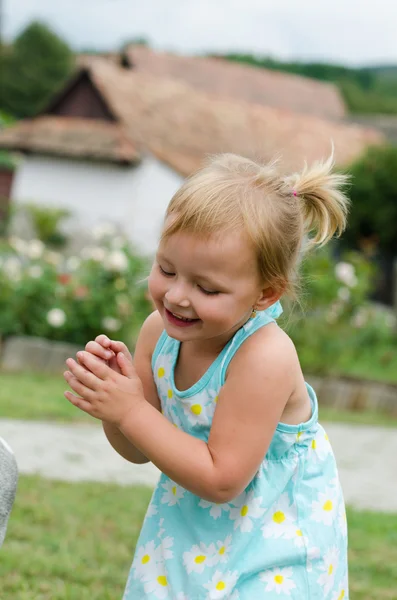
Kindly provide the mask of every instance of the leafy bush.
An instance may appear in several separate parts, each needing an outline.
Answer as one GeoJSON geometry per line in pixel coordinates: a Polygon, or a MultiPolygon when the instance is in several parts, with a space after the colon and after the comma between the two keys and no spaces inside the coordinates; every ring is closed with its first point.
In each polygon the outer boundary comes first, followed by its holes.
{"type": "Polygon", "coordinates": [[[391,146],[369,148],[366,154],[353,164],[349,170],[352,176],[352,187],[350,193],[352,203],[347,230],[344,239],[351,244],[356,245],[369,229],[376,236],[379,249],[386,254],[397,255],[397,168],[397,147],[391,146]]]}
{"type": "Polygon", "coordinates": [[[147,261],[135,254],[125,239],[108,230],[101,238],[96,246],[84,248],[79,255],[66,258],[60,254],[50,250],[39,240],[25,241],[13,237],[0,248],[0,336],[29,335],[83,344],[102,332],[129,342],[151,310],[150,304],[146,297],[146,287],[144,279],[148,272],[147,261]]]}
{"type": "Polygon", "coordinates": [[[284,325],[295,343],[303,368],[311,373],[334,374],[343,374],[360,371],[360,362],[368,360],[368,356],[378,357],[384,366],[392,365],[397,353],[397,341],[396,318],[390,311],[370,303],[367,299],[371,286],[373,268],[358,252],[347,252],[339,263],[333,258],[331,249],[327,248],[309,255],[302,266],[303,291],[302,296],[302,310],[285,311],[284,325]]]}
{"type": "Polygon", "coordinates": [[[27,210],[32,219],[34,228],[38,237],[44,244],[58,248],[64,246],[67,240],[66,236],[61,232],[60,227],[61,222],[71,214],[69,210],[62,208],[47,207],[38,205],[31,203],[33,204],[28,204],[22,205],[23,209],[27,210]]]}

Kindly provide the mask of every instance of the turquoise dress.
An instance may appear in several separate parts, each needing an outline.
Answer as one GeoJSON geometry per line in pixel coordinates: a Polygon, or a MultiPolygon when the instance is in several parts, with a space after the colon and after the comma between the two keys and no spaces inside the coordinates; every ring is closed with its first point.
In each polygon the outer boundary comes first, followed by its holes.
{"type": "MultiPolygon", "coordinates": [[[[244,492],[228,503],[218,504],[201,499],[162,474],[153,495],[144,521],[123,600],[348,600],[347,531],[344,502],[334,457],[327,434],[318,422],[318,409],[316,396],[312,388],[307,385],[312,405],[312,416],[308,422],[297,425],[279,423],[259,470],[244,492]]],[[[180,343],[163,332],[157,344],[152,361],[153,372],[163,413],[175,426],[200,439],[208,440],[218,395],[224,383],[228,365],[241,344],[258,329],[274,321],[283,311],[278,303],[248,321],[233,337],[200,380],[188,390],[180,391],[175,387],[174,374],[180,343]]]]}

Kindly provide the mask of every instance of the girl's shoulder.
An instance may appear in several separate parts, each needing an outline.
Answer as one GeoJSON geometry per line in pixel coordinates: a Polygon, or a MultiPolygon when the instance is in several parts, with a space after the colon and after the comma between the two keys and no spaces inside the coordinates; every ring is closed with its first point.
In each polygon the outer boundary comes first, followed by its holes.
{"type": "Polygon", "coordinates": [[[294,345],[290,337],[275,323],[269,323],[268,325],[261,327],[244,340],[238,349],[231,358],[227,371],[227,376],[235,371],[241,373],[242,371],[254,373],[258,370],[269,375],[284,373],[286,378],[294,381],[297,374],[301,371],[298,356],[294,345]]]}

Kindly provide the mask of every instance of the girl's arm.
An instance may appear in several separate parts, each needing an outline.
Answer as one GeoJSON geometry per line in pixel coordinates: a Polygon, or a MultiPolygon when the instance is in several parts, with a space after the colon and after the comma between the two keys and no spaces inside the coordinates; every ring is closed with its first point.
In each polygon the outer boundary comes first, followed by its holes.
{"type": "MultiPolygon", "coordinates": [[[[152,374],[151,364],[152,354],[163,329],[163,323],[159,313],[155,310],[145,321],[141,329],[136,345],[133,362],[136,371],[142,383],[145,398],[156,411],[161,411],[160,402],[157,393],[152,374]]],[[[132,463],[143,464],[150,460],[145,454],[138,450],[130,440],[125,437],[118,427],[110,423],[103,421],[102,423],[105,434],[109,442],[116,451],[124,458],[132,463]]]]}
{"type": "Polygon", "coordinates": [[[208,443],[192,436],[176,428],[157,410],[148,402],[140,402],[136,411],[131,411],[120,424],[120,430],[138,449],[172,480],[197,495],[210,501],[219,503],[228,502],[244,490],[256,473],[265,455],[287,402],[294,388],[299,365],[294,346],[286,334],[276,327],[268,326],[251,336],[238,351],[230,364],[226,382],[221,391],[214,416],[208,443]]]}

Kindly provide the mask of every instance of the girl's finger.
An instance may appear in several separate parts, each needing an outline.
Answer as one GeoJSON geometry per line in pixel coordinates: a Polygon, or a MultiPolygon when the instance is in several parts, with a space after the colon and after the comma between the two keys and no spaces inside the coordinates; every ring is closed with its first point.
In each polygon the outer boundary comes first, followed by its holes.
{"type": "Polygon", "coordinates": [[[108,378],[112,371],[106,364],[98,360],[89,353],[84,351],[76,353],[79,361],[79,362],[86,366],[89,371],[99,379],[104,380],[108,378]]]}
{"type": "MultiPolygon", "coordinates": [[[[70,358],[65,362],[70,371],[75,377],[78,381],[91,390],[95,391],[98,387],[98,381],[96,376],[91,372],[82,366],[71,358],[70,358]]],[[[100,362],[95,359],[94,358],[95,362],[100,362]]]]}
{"type": "Polygon", "coordinates": [[[111,341],[111,348],[114,352],[115,354],[122,353],[128,358],[131,358],[131,355],[127,347],[123,342],[117,341],[111,341]]]}
{"type": "Polygon", "coordinates": [[[102,334],[101,334],[95,338],[95,342],[99,343],[101,345],[105,348],[107,348],[110,346],[111,342],[111,341],[106,335],[102,334]]]}
{"type": "Polygon", "coordinates": [[[114,352],[108,349],[104,348],[104,346],[99,343],[95,341],[91,341],[86,344],[85,349],[86,351],[91,353],[93,355],[104,360],[108,360],[114,356],[114,352]]]}
{"type": "Polygon", "coordinates": [[[68,384],[72,389],[74,391],[88,401],[92,394],[92,390],[88,388],[79,381],[69,370],[64,373],[64,377],[68,384]]]}
{"type": "Polygon", "coordinates": [[[88,402],[82,398],[75,395],[68,391],[65,391],[64,394],[65,398],[75,406],[87,413],[92,415],[92,405],[88,402]]]}

